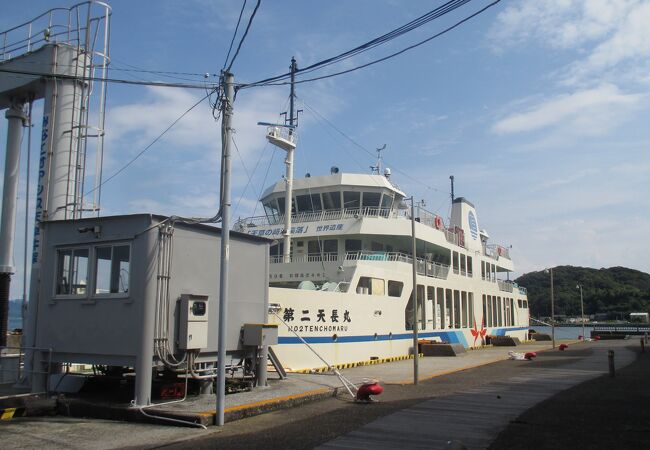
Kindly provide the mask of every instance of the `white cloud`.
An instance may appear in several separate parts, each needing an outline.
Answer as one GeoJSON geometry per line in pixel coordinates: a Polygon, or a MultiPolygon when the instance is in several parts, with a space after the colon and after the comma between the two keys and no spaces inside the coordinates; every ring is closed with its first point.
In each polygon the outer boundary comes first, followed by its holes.
{"type": "Polygon", "coordinates": [[[650,29],[647,25],[650,20],[650,3],[646,0],[537,0],[526,2],[513,2],[499,14],[489,33],[493,47],[500,52],[509,48],[533,44],[555,50],[577,51],[579,56],[570,64],[555,74],[562,83],[568,85],[590,85],[601,83],[605,80],[620,80],[621,76],[629,80],[633,74],[636,82],[647,82],[647,73],[630,73],[630,66],[645,62],[650,58],[650,29]]]}
{"type": "Polygon", "coordinates": [[[561,95],[542,102],[529,108],[525,111],[512,114],[500,120],[492,126],[492,131],[497,134],[507,134],[529,132],[551,127],[558,126],[576,135],[599,135],[605,133],[622,120],[626,114],[635,109],[644,96],[637,94],[627,94],[620,91],[616,85],[604,84],[596,88],[582,90],[566,95],[561,95]]]}

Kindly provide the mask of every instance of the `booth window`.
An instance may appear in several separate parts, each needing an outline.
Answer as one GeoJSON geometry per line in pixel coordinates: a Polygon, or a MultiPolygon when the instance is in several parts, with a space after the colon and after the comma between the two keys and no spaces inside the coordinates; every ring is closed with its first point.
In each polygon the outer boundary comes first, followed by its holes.
{"type": "Polygon", "coordinates": [[[115,245],[113,246],[99,246],[95,248],[95,294],[126,294],[129,290],[130,262],[130,249],[129,245],[115,245]]]}
{"type": "Polygon", "coordinates": [[[57,255],[56,295],[61,295],[84,296],[87,294],[88,259],[89,251],[86,247],[76,249],[64,249],[58,250],[57,255]]]}

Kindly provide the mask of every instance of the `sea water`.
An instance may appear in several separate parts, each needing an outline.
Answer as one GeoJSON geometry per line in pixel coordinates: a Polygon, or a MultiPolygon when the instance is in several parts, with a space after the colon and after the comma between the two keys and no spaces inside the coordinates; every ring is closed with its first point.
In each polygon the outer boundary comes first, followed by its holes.
{"type": "MultiPolygon", "coordinates": [[[[555,326],[555,338],[559,340],[566,339],[577,339],[583,334],[583,330],[582,326],[555,326]]],[[[552,332],[551,327],[545,326],[530,326],[530,329],[534,330],[539,333],[547,334],[550,336],[552,332]]],[[[594,327],[592,326],[585,325],[584,332],[587,337],[591,337],[591,332],[594,327]]]]}

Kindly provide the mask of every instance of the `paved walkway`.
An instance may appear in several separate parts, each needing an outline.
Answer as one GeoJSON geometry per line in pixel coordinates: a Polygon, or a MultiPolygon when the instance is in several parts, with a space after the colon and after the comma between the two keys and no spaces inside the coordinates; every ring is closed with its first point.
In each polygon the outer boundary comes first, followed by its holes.
{"type": "MultiPolygon", "coordinates": [[[[545,368],[542,363],[536,372],[525,376],[514,376],[498,383],[467,390],[451,395],[432,399],[374,421],[354,431],[322,445],[320,449],[334,449],[347,448],[366,449],[453,448],[453,444],[461,444],[469,449],[483,449],[488,447],[502,429],[523,412],[552,395],[607,372],[607,349],[616,348],[616,366],[620,368],[632,362],[637,353],[622,347],[629,345],[629,341],[611,341],[594,349],[590,356],[576,359],[560,368],[545,368]]],[[[551,357],[560,357],[558,352],[551,357]]]]}
{"type": "MultiPolygon", "coordinates": [[[[577,350],[586,344],[571,345],[572,352],[546,352],[532,364],[522,361],[511,361],[502,369],[511,375],[495,384],[476,385],[474,389],[467,388],[456,395],[443,395],[373,422],[327,444],[325,448],[347,447],[362,448],[369,446],[383,448],[398,446],[402,448],[432,447],[457,438],[471,447],[485,447],[504,425],[520,412],[555,392],[600,374],[606,369],[606,348],[617,347],[617,367],[621,367],[633,355],[626,355],[622,346],[629,345],[629,341],[594,344],[597,350],[593,356],[585,358],[577,350]],[[558,358],[564,359],[561,368],[552,369],[558,358]],[[405,429],[409,432],[410,441],[405,441],[405,429]],[[398,442],[392,441],[393,436],[400,436],[398,442]]],[[[251,432],[249,420],[228,424],[222,429],[211,427],[207,430],[87,419],[58,417],[26,418],[0,422],[0,432],[4,448],[95,448],[154,447],[176,442],[181,447],[195,447],[197,438],[206,440],[204,448],[214,448],[213,438],[226,434],[251,432]]],[[[303,375],[293,374],[289,380],[273,382],[272,388],[227,396],[229,408],[272,401],[276,401],[320,390],[327,392],[341,385],[337,377],[324,374],[303,375]]],[[[460,357],[424,358],[420,360],[421,379],[431,378],[507,359],[507,351],[541,350],[551,346],[544,344],[526,344],[516,348],[502,347],[471,351],[460,357]]],[[[365,378],[379,378],[390,389],[402,388],[398,385],[412,382],[412,359],[398,362],[350,369],[342,371],[352,382],[360,382],[365,378]]],[[[305,413],[303,408],[261,416],[255,422],[260,426],[271,422],[274,430],[286,418],[305,413]]],[[[208,411],[214,408],[214,397],[210,396],[197,401],[181,403],[173,406],[194,411],[208,411]]],[[[251,443],[245,435],[234,436],[236,442],[251,443]]],[[[333,410],[331,418],[340,424],[340,416],[333,410]]],[[[286,439],[299,439],[299,435],[291,434],[286,439]]],[[[309,409],[321,410],[320,403],[309,409]]]]}

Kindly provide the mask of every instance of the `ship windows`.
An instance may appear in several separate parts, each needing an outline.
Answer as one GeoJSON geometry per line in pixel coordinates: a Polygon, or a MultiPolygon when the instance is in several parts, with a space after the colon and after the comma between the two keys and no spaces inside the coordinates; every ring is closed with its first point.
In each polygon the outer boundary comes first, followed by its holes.
{"type": "Polygon", "coordinates": [[[503,316],[502,301],[501,296],[497,297],[496,305],[497,309],[497,322],[498,326],[503,326],[503,316]]]}
{"type": "Polygon", "coordinates": [[[452,306],[453,300],[452,293],[452,289],[445,289],[445,296],[446,299],[445,304],[445,323],[447,328],[452,328],[453,315],[452,306]]]}
{"type": "Polygon", "coordinates": [[[443,288],[437,288],[437,294],[435,310],[434,317],[435,315],[435,329],[445,329],[445,322],[443,312],[445,311],[444,290],[443,288]]]}
{"type": "Polygon", "coordinates": [[[458,274],[459,272],[459,263],[458,258],[459,260],[459,253],[455,251],[453,251],[452,256],[453,273],[458,274]]]}
{"type": "Polygon", "coordinates": [[[283,212],[284,211],[280,212],[278,209],[276,199],[274,199],[269,202],[263,204],[264,208],[264,209],[268,219],[273,221],[277,221],[283,212]]]}
{"type": "Polygon", "coordinates": [[[323,206],[325,210],[341,210],[341,201],[340,192],[336,191],[337,192],[323,192],[322,195],[323,206]]]}
{"type": "Polygon", "coordinates": [[[469,277],[473,277],[473,260],[471,256],[467,256],[467,276],[469,277]]]}
{"type": "Polygon", "coordinates": [[[482,280],[486,280],[486,265],[485,261],[481,261],[481,274],[482,280]]]}
{"type": "Polygon", "coordinates": [[[463,291],[461,293],[461,297],[462,319],[462,327],[466,328],[468,325],[468,305],[467,292],[463,291]]]}
{"type": "Polygon", "coordinates": [[[345,251],[348,252],[357,252],[361,251],[362,247],[362,241],[359,239],[346,239],[345,242],[345,251]]]}
{"type": "Polygon", "coordinates": [[[296,201],[298,212],[306,212],[319,211],[322,209],[320,195],[318,194],[313,194],[309,195],[296,195],[296,201]]]}
{"type": "Polygon", "coordinates": [[[393,201],[393,196],[388,194],[384,193],[381,200],[381,207],[382,209],[384,214],[387,215],[388,211],[391,209],[393,201]]]}
{"type": "Polygon", "coordinates": [[[363,201],[362,205],[365,209],[366,207],[370,208],[378,208],[380,204],[380,201],[381,193],[377,192],[364,192],[363,195],[363,201]]]}
{"type": "Polygon", "coordinates": [[[360,207],[361,193],[359,192],[348,191],[344,191],[343,193],[344,209],[348,210],[351,209],[357,209],[360,207]]]}
{"type": "Polygon", "coordinates": [[[461,275],[466,275],[466,255],[462,254],[460,256],[460,269],[461,275]]]}
{"type": "Polygon", "coordinates": [[[453,294],[453,318],[454,328],[460,328],[461,324],[461,306],[460,291],[454,289],[453,294]]]}
{"type": "MultiPolygon", "coordinates": [[[[280,197],[277,199],[279,210],[283,216],[284,215],[285,207],[285,199],[284,197],[280,197]]],[[[296,210],[295,209],[295,202],[293,198],[292,199],[292,204],[291,213],[295,215],[296,210]]]]}
{"type": "Polygon", "coordinates": [[[58,251],[57,264],[56,291],[56,295],[85,296],[87,292],[89,251],[86,247],[76,249],[63,249],[58,251]]]}
{"type": "Polygon", "coordinates": [[[367,277],[360,277],[356,290],[357,294],[376,295],[382,296],[385,295],[385,287],[383,279],[367,277]]]}
{"type": "Polygon", "coordinates": [[[396,281],[392,280],[388,280],[388,296],[393,297],[401,297],[404,284],[403,282],[396,281]]]}
{"type": "Polygon", "coordinates": [[[427,326],[430,322],[433,329],[435,326],[437,316],[435,310],[435,287],[429,286],[427,288],[427,297],[426,308],[427,314],[426,314],[429,319],[427,319],[427,326]]]}

